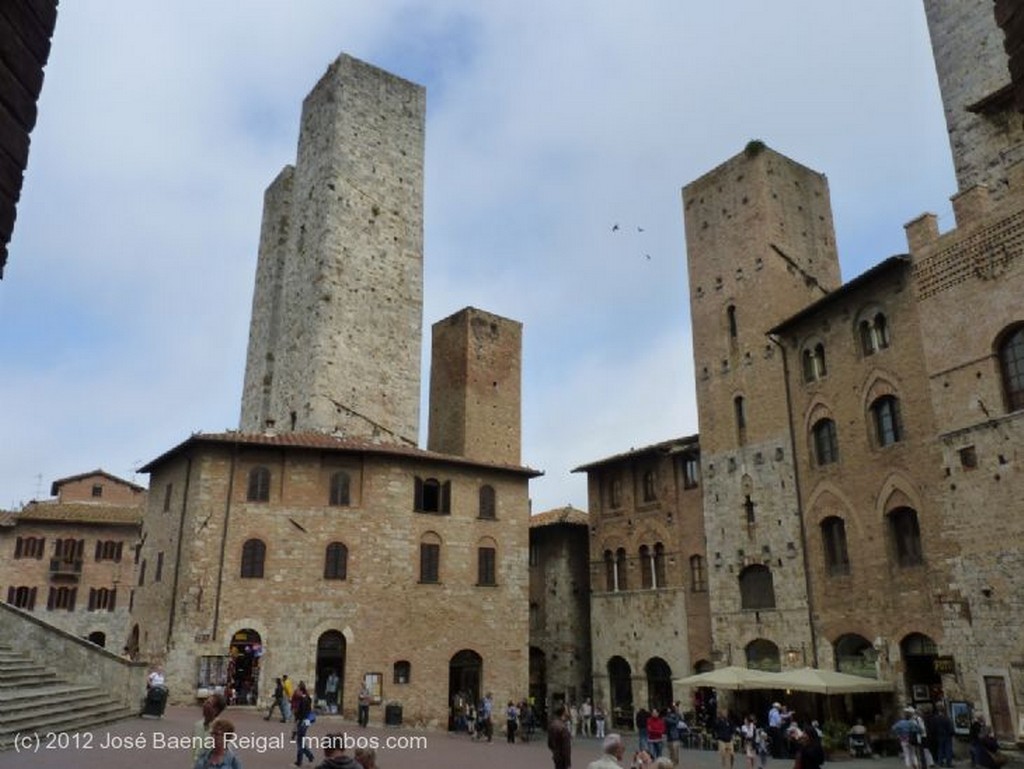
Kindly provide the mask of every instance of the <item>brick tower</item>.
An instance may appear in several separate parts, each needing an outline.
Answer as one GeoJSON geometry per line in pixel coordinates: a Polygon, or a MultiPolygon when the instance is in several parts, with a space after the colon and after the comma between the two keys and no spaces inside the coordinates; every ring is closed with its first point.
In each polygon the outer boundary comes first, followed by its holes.
{"type": "Polygon", "coordinates": [[[767,330],[839,286],[840,278],[826,177],[767,148],[759,142],[753,142],[741,153],[685,187],[683,193],[700,440],[714,655],[719,664],[757,665],[757,649],[749,646],[759,638],[778,638],[789,652],[811,648],[800,518],[782,355],[766,335],[767,330]]]}
{"type": "Polygon", "coordinates": [[[304,102],[296,166],[286,167],[266,191],[240,423],[242,431],[313,431],[413,445],[418,441],[422,315],[423,169],[425,94],[423,88],[343,54],[334,62],[304,102]]]}
{"type": "Polygon", "coordinates": [[[516,465],[520,463],[521,427],[521,363],[522,323],[469,307],[433,325],[428,450],[461,456],[477,461],[516,465]]]}

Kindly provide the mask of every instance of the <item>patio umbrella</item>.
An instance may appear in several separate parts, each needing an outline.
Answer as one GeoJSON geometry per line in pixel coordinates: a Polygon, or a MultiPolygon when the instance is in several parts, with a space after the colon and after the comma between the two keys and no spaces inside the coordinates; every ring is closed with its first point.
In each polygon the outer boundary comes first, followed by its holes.
{"type": "Polygon", "coordinates": [[[847,674],[835,671],[807,667],[770,674],[772,688],[786,689],[831,695],[893,691],[893,682],[885,681],[847,674]]]}
{"type": "Polygon", "coordinates": [[[781,688],[774,680],[775,674],[748,668],[733,666],[728,666],[719,669],[674,680],[675,684],[686,686],[703,687],[710,687],[727,690],[759,690],[781,688]]]}

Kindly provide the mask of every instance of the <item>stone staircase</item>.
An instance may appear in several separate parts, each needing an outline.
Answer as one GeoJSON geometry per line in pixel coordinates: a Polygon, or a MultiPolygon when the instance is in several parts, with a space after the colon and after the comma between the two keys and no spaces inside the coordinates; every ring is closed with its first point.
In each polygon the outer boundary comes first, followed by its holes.
{"type": "Polygon", "coordinates": [[[138,715],[139,708],[128,708],[100,687],[73,684],[59,678],[56,672],[33,660],[31,656],[8,645],[0,644],[0,750],[10,749],[17,734],[38,733],[41,737],[48,732],[72,732],[89,729],[126,718],[138,715]]]}

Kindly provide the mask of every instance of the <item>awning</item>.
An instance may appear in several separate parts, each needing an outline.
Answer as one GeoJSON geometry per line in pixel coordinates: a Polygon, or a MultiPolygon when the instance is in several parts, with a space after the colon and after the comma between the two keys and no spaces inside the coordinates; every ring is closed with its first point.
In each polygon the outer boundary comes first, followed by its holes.
{"type": "Polygon", "coordinates": [[[728,690],[759,690],[781,688],[785,688],[775,683],[773,678],[776,674],[748,668],[733,666],[728,666],[711,671],[674,680],[675,684],[686,686],[703,687],[709,687],[728,690]]]}

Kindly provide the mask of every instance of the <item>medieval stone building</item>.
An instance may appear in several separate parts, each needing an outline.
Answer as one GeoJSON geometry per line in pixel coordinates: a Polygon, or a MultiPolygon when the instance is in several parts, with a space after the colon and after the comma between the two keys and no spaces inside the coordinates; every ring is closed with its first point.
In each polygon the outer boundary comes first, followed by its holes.
{"type": "Polygon", "coordinates": [[[133,643],[128,633],[129,613],[135,581],[135,566],[146,493],[142,487],[99,470],[56,480],[50,487],[54,499],[30,502],[19,511],[0,515],[0,595],[8,604],[29,611],[58,628],[87,639],[116,653],[133,643]]]}
{"type": "Polygon", "coordinates": [[[354,714],[361,685],[369,687],[378,718],[402,712],[406,721],[446,725],[455,695],[477,701],[488,690],[500,700],[525,697],[528,678],[528,480],[538,473],[520,465],[521,323],[469,307],[434,325],[428,447],[418,448],[422,306],[422,181],[424,94],[421,87],[342,55],[305,100],[296,166],[284,169],[266,193],[241,415],[241,432],[194,435],[146,465],[154,494],[146,511],[135,619],[144,656],[165,661],[174,700],[189,701],[228,683],[241,701],[262,701],[273,690],[273,677],[286,673],[323,697],[330,670],[339,673],[341,711],[354,714]]]}
{"type": "Polygon", "coordinates": [[[710,665],[711,646],[704,518],[702,512],[700,458],[696,436],[668,441],[592,462],[574,470],[587,473],[591,525],[590,554],[593,701],[606,709],[613,727],[631,727],[635,707],[663,707],[678,698],[671,680],[710,665]]]}
{"type": "MultiPolygon", "coordinates": [[[[966,701],[1007,740],[1018,736],[1024,709],[1024,647],[1020,642],[1024,480],[1019,471],[1024,425],[1024,123],[1015,96],[1024,80],[1024,68],[1007,65],[1007,51],[1020,53],[1019,12],[1009,4],[978,0],[954,4],[925,1],[959,187],[953,199],[956,229],[940,234],[935,216],[927,213],[906,226],[910,254],[892,256],[848,283],[841,283],[826,178],[757,142],[683,189],[699,426],[700,502],[707,561],[706,576],[690,573],[689,585],[707,584],[710,647],[705,657],[692,655],[694,617],[681,606],[658,607],[653,616],[668,616],[654,643],[678,656],[672,673],[697,671],[702,661],[777,670],[812,665],[893,681],[898,701],[966,701]],[[689,659],[670,634],[690,634],[689,659]]],[[[660,586],[658,557],[641,502],[662,498],[652,485],[658,446],[587,465],[592,519],[591,558],[596,571],[605,570],[605,594],[595,573],[593,604],[595,695],[610,676],[602,699],[612,706],[662,703],[652,678],[622,664],[621,684],[605,666],[614,648],[636,656],[652,613],[635,590],[660,586]],[[647,691],[619,693],[639,682],[647,691]],[[600,634],[615,636],[607,648],[600,634]]]]}

